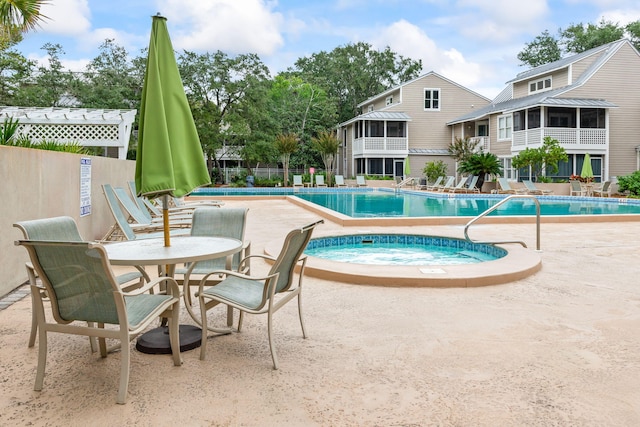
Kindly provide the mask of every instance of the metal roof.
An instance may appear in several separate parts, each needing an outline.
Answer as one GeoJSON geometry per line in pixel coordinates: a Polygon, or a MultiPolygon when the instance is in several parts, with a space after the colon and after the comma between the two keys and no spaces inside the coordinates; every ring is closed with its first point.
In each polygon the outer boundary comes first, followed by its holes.
{"type": "Polygon", "coordinates": [[[409,148],[408,153],[411,154],[420,154],[441,155],[448,155],[449,153],[447,149],[433,149],[413,148],[409,148]]]}
{"type": "Polygon", "coordinates": [[[339,126],[344,126],[356,121],[363,120],[375,120],[382,121],[380,120],[395,121],[411,121],[411,117],[404,112],[384,111],[372,111],[357,116],[345,122],[339,124],[339,126]]]}

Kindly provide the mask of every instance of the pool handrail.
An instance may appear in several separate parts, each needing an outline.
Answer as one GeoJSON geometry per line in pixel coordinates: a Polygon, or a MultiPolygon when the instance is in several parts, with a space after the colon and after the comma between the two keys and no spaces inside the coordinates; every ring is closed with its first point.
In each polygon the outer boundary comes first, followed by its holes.
{"type": "Polygon", "coordinates": [[[473,241],[468,235],[468,230],[471,225],[488,214],[495,210],[500,206],[508,202],[512,199],[519,198],[528,198],[534,200],[536,207],[536,250],[540,252],[540,203],[537,197],[532,195],[525,195],[519,194],[517,195],[511,195],[503,199],[480,214],[472,219],[465,225],[464,232],[465,241],[466,240],[471,243],[488,244],[504,244],[517,243],[526,248],[527,246],[525,242],[516,240],[512,241],[473,241]]]}

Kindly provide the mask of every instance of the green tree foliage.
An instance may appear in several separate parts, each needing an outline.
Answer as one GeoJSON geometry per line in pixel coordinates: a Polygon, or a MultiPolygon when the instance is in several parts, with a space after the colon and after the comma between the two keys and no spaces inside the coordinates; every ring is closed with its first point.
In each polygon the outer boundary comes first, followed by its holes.
{"type": "Polygon", "coordinates": [[[448,147],[448,151],[451,156],[458,162],[464,161],[472,155],[477,152],[477,148],[480,142],[479,140],[471,140],[469,136],[463,138],[459,137],[455,137],[453,143],[452,141],[448,147]]]}
{"type": "Polygon", "coordinates": [[[319,133],[317,137],[312,138],[312,147],[319,152],[324,164],[327,180],[326,184],[331,187],[331,179],[335,165],[335,160],[340,146],[340,142],[333,132],[325,131],[319,133]]]}
{"type": "Polygon", "coordinates": [[[447,175],[448,166],[441,160],[436,160],[438,161],[433,161],[426,163],[423,172],[427,178],[428,182],[432,183],[436,181],[438,177],[447,175]]]}
{"type": "Polygon", "coordinates": [[[598,24],[588,23],[571,24],[567,29],[558,29],[558,37],[551,36],[547,30],[530,42],[525,47],[517,56],[523,65],[534,67],[558,60],[563,56],[579,53],[626,37],[640,50],[640,20],[632,22],[624,26],[602,19],[598,24]]]}
{"type": "Polygon", "coordinates": [[[422,61],[415,61],[397,54],[388,47],[380,51],[374,50],[370,44],[361,42],[338,47],[330,52],[322,51],[297,60],[290,72],[299,73],[304,80],[323,88],[329,97],[333,99],[336,104],[339,123],[349,119],[357,114],[357,104],[387,89],[417,77],[422,69],[422,61]]]}
{"type": "Polygon", "coordinates": [[[11,48],[5,48],[0,50],[0,105],[22,105],[19,101],[22,89],[27,86],[32,77],[33,70],[35,67],[35,62],[27,59],[19,52],[11,48]]]}
{"type": "Polygon", "coordinates": [[[636,197],[640,196],[640,171],[636,171],[630,175],[618,177],[618,191],[623,192],[629,191],[631,195],[636,197]]]}
{"type": "Polygon", "coordinates": [[[542,146],[538,148],[527,148],[512,158],[512,164],[514,168],[531,168],[532,175],[538,180],[544,170],[552,175],[558,171],[558,163],[561,161],[567,161],[568,157],[564,148],[560,145],[559,141],[550,137],[545,137],[542,146]]]}
{"type": "Polygon", "coordinates": [[[478,176],[477,187],[481,190],[486,174],[498,176],[502,174],[502,166],[497,156],[491,153],[478,152],[480,153],[474,153],[462,160],[458,169],[461,173],[465,173],[478,176]]]}
{"type": "Polygon", "coordinates": [[[33,30],[44,20],[48,18],[40,13],[40,10],[43,5],[49,3],[49,0],[0,0],[0,43],[5,45],[17,42],[22,39],[22,33],[33,30]]]}
{"type": "Polygon", "coordinates": [[[284,186],[288,186],[289,164],[290,158],[292,154],[298,149],[298,139],[297,135],[293,134],[281,134],[276,136],[275,143],[275,149],[279,154],[283,165],[284,173],[284,186]]]}

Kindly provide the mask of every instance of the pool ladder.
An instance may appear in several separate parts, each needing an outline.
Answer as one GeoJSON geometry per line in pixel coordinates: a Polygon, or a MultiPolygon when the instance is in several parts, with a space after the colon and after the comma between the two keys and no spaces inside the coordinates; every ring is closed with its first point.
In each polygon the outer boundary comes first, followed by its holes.
{"type": "Polygon", "coordinates": [[[540,252],[540,203],[537,197],[530,195],[510,195],[469,221],[465,226],[464,231],[465,240],[471,243],[490,244],[505,244],[516,243],[521,245],[526,248],[528,246],[522,241],[485,241],[487,242],[474,241],[468,237],[468,230],[471,225],[495,210],[502,205],[507,203],[513,199],[520,199],[525,198],[532,199],[536,205],[536,250],[540,252]]]}

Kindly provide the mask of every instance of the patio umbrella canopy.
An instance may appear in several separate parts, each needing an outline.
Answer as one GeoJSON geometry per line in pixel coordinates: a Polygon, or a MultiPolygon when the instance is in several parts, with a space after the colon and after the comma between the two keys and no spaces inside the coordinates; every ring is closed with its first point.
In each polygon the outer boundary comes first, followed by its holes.
{"type": "Polygon", "coordinates": [[[589,153],[586,153],[584,159],[580,176],[585,179],[590,180],[593,178],[594,174],[593,174],[591,162],[589,153]]]}
{"type": "Polygon", "coordinates": [[[169,246],[168,205],[168,196],[181,197],[191,192],[196,188],[211,183],[197,131],[184,89],[166,24],[166,18],[157,15],[152,17],[152,28],[141,100],[135,178],[137,194],[153,198],[163,196],[163,209],[165,246],[169,246]]]}

